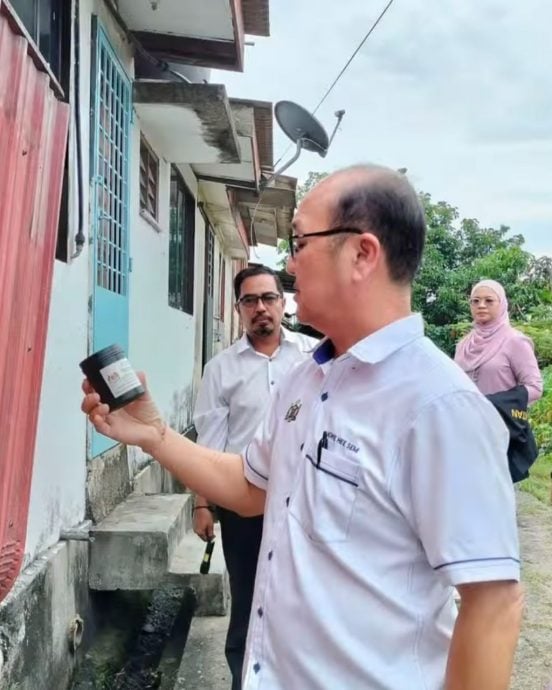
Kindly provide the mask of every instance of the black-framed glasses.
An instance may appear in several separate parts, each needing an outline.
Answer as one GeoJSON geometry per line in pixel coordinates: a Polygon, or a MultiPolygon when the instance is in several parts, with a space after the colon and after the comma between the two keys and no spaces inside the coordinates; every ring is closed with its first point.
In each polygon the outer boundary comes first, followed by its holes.
{"type": "Polygon", "coordinates": [[[282,296],[278,293],[272,292],[266,292],[259,295],[253,294],[247,294],[238,299],[237,303],[249,309],[256,308],[259,300],[266,306],[274,306],[282,296]]]}
{"type": "Polygon", "coordinates": [[[366,231],[356,228],[334,228],[326,230],[318,231],[302,235],[295,235],[290,232],[289,237],[289,251],[292,258],[301,250],[304,245],[304,241],[312,237],[327,236],[350,233],[353,234],[362,234],[366,231]]]}

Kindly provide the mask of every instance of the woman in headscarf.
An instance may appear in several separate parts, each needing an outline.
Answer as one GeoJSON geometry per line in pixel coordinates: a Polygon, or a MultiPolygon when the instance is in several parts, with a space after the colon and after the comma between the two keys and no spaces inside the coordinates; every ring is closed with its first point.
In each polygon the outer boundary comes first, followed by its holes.
{"type": "Polygon", "coordinates": [[[471,378],[483,394],[487,395],[506,391],[520,385],[526,386],[529,404],[536,401],[542,396],[543,384],[531,339],[510,325],[506,294],[501,284],[493,280],[482,280],[472,288],[470,299],[471,312],[474,322],[474,328],[457,344],[455,361],[471,378]]]}

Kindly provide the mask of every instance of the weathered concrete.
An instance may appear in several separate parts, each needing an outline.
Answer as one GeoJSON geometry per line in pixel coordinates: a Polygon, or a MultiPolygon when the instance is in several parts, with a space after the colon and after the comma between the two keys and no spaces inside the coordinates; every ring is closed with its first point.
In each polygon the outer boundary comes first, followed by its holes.
{"type": "Polygon", "coordinates": [[[185,532],[191,528],[191,508],[192,498],[190,494],[131,496],[115,508],[93,531],[94,540],[91,546],[89,582],[92,589],[101,590],[126,590],[155,589],[164,580],[174,553],[185,532]]]}
{"type": "Polygon", "coordinates": [[[114,508],[130,494],[131,488],[126,445],[120,445],[91,460],[88,464],[88,472],[86,488],[87,510],[87,516],[97,523],[104,519],[114,508]]]}
{"type": "Polygon", "coordinates": [[[185,650],[180,667],[177,680],[173,690],[228,690],[231,685],[231,676],[225,660],[224,649],[228,621],[228,617],[204,617],[193,619],[185,650]]]}
{"type": "Polygon", "coordinates": [[[159,150],[172,163],[207,163],[211,162],[232,163],[240,163],[240,149],[234,121],[224,85],[208,84],[193,84],[152,80],[135,80],[133,84],[133,102],[140,119],[150,131],[155,133],[159,150]]]}
{"type": "Polygon", "coordinates": [[[85,637],[89,615],[89,602],[87,582],[88,542],[72,541],[59,543],[34,560],[32,564],[22,572],[11,592],[0,606],[0,690],[61,690],[67,688],[80,653],[80,649],[73,653],[70,632],[77,615],[83,620],[85,637]]]}
{"type": "Polygon", "coordinates": [[[139,495],[143,495],[161,493],[181,493],[183,489],[179,482],[156,461],[153,461],[142,469],[133,479],[133,494],[139,495]]]}
{"type": "Polygon", "coordinates": [[[219,525],[215,525],[215,547],[211,558],[210,573],[205,575],[200,574],[199,570],[205,549],[205,543],[198,538],[193,532],[186,534],[179,544],[170,565],[166,581],[171,584],[192,587],[195,592],[197,600],[195,616],[223,616],[228,613],[229,601],[229,590],[227,573],[222,548],[219,525]]]}

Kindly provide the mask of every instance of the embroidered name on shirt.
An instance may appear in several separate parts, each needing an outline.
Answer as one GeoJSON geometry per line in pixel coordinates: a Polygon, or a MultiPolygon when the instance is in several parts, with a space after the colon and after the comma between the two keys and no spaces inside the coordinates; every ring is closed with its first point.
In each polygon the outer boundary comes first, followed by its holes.
{"type": "Polygon", "coordinates": [[[298,415],[301,408],[302,404],[300,400],[298,400],[291,405],[287,411],[285,417],[285,421],[290,422],[295,421],[298,415]]]}
{"type": "Polygon", "coordinates": [[[333,433],[328,431],[326,436],[333,441],[346,449],[351,451],[355,453],[359,453],[359,447],[352,443],[342,438],[337,436],[333,433]]]}

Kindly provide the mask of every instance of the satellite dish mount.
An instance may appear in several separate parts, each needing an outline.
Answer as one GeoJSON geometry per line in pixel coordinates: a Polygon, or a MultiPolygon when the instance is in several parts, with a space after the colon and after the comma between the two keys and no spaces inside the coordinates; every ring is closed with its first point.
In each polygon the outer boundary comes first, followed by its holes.
{"type": "Polygon", "coordinates": [[[345,114],[345,110],[340,110],[335,113],[337,120],[330,138],[326,133],[325,129],[317,119],[303,107],[290,101],[279,101],[275,106],[275,117],[281,129],[296,146],[296,151],[293,157],[289,160],[260,186],[265,189],[270,184],[299,158],[303,150],[318,153],[321,157],[325,157],[334,138],[342,119],[345,114]]]}

